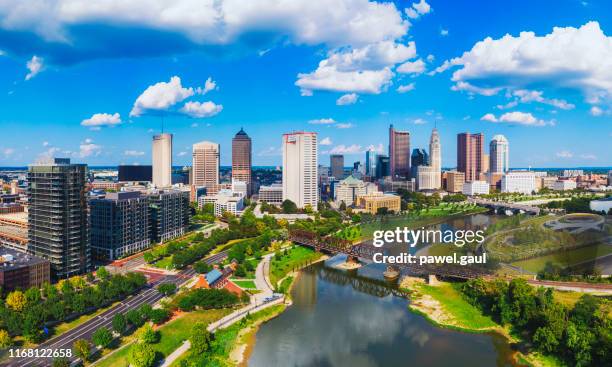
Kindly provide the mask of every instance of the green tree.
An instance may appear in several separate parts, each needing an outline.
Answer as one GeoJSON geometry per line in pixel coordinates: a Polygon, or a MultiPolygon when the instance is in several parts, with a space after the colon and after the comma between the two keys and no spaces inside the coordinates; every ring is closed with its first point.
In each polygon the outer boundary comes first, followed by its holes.
{"type": "Polygon", "coordinates": [[[176,291],[177,288],[175,284],[173,283],[163,283],[158,286],[158,291],[166,296],[168,296],[172,294],[176,291]]]}
{"type": "Polygon", "coordinates": [[[7,306],[11,309],[15,311],[20,312],[24,309],[27,303],[26,297],[25,297],[24,293],[19,290],[15,290],[8,294],[8,295],[5,302],[7,306]]]}
{"type": "Polygon", "coordinates": [[[152,344],[157,343],[159,340],[159,335],[157,331],[153,330],[152,326],[149,324],[145,324],[138,332],[137,338],[143,343],[152,344]]]}
{"type": "Polygon", "coordinates": [[[205,353],[209,351],[212,339],[212,335],[207,329],[206,324],[201,322],[197,322],[193,327],[191,333],[190,339],[191,345],[191,352],[195,355],[200,355],[205,353]]]}
{"type": "Polygon", "coordinates": [[[87,340],[83,339],[77,339],[73,344],[73,348],[72,348],[75,355],[76,356],[84,361],[88,361],[90,357],[91,347],[90,343],[87,340]]]}
{"type": "Polygon", "coordinates": [[[136,327],[140,327],[144,322],[144,320],[141,314],[138,310],[133,309],[131,310],[130,310],[125,314],[127,321],[131,324],[136,327]]]}
{"type": "Polygon", "coordinates": [[[284,214],[292,214],[297,213],[298,209],[296,204],[292,201],[288,199],[287,199],[283,201],[281,205],[284,214]]]}
{"type": "Polygon", "coordinates": [[[110,276],[110,274],[107,269],[103,266],[101,266],[97,269],[96,273],[97,277],[102,280],[108,280],[110,276]]]}
{"type": "Polygon", "coordinates": [[[137,343],[133,345],[128,356],[128,361],[132,367],[150,367],[154,365],[155,359],[155,352],[152,347],[148,344],[144,343],[137,343]]]}
{"type": "Polygon", "coordinates": [[[12,346],[13,342],[12,339],[7,331],[5,330],[0,329],[0,349],[8,348],[8,347],[12,346]]]}
{"type": "Polygon", "coordinates": [[[127,328],[127,321],[124,315],[122,314],[116,314],[113,318],[112,322],[112,326],[113,330],[119,334],[123,334],[126,330],[127,328]]]}
{"type": "Polygon", "coordinates": [[[92,338],[93,343],[97,346],[101,346],[102,348],[106,348],[112,342],[113,338],[111,331],[107,328],[103,327],[98,329],[93,333],[92,338]]]}
{"type": "Polygon", "coordinates": [[[59,358],[54,358],[52,363],[52,367],[69,367],[70,365],[70,364],[69,360],[65,357],[57,357],[59,358]]]}
{"type": "Polygon", "coordinates": [[[151,314],[151,318],[150,318],[153,323],[158,325],[164,323],[170,316],[170,312],[164,309],[154,309],[151,314]]]}

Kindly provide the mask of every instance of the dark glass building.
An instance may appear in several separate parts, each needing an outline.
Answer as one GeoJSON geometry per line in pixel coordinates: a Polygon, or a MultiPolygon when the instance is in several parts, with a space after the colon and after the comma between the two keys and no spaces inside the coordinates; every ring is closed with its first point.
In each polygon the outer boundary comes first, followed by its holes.
{"type": "Polygon", "coordinates": [[[415,148],[412,152],[411,159],[411,178],[417,178],[417,171],[419,166],[425,166],[429,164],[429,158],[427,152],[423,149],[419,149],[415,148]]]}
{"type": "Polygon", "coordinates": [[[152,165],[120,165],[118,168],[118,181],[138,181],[152,181],[152,165]]]}
{"type": "Polygon", "coordinates": [[[383,155],[379,155],[377,156],[376,165],[376,178],[380,179],[381,178],[386,177],[390,175],[390,160],[388,156],[383,155]]]}

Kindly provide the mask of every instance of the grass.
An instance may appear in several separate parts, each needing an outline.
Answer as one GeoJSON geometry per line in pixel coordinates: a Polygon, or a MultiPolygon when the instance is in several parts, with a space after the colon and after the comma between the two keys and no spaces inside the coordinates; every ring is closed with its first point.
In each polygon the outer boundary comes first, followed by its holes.
{"type": "Polygon", "coordinates": [[[553,296],[556,301],[566,306],[570,309],[572,309],[576,303],[585,293],[574,292],[568,291],[559,291],[555,290],[553,293],[553,296]]]}
{"type": "Polygon", "coordinates": [[[254,281],[252,280],[241,280],[231,279],[233,283],[234,283],[240,287],[240,288],[247,289],[256,289],[257,287],[254,281]]]}
{"type": "MultiPolygon", "coordinates": [[[[232,312],[232,309],[215,310],[196,311],[188,313],[170,322],[159,328],[160,338],[158,343],[152,345],[153,349],[161,356],[167,356],[179,347],[190,335],[192,326],[197,322],[203,322],[208,324],[219,319],[232,312]]],[[[101,367],[128,367],[127,357],[129,354],[132,346],[130,345],[110,355],[105,359],[99,362],[96,366],[101,367]]]]}
{"type": "Polygon", "coordinates": [[[284,278],[288,273],[317,259],[322,255],[307,247],[296,246],[286,251],[280,260],[276,260],[276,257],[272,258],[270,269],[270,280],[273,285],[276,285],[280,279],[284,278]]]}
{"type": "Polygon", "coordinates": [[[169,270],[173,269],[172,260],[172,256],[167,256],[153,263],[153,266],[162,269],[169,270]]]}
{"type": "Polygon", "coordinates": [[[243,238],[241,239],[237,239],[231,240],[224,244],[218,246],[212,250],[211,255],[216,254],[230,248],[237,243],[244,241],[249,240],[249,238],[243,238]]]}
{"type": "Polygon", "coordinates": [[[564,267],[571,266],[587,261],[596,259],[598,257],[612,253],[612,246],[608,245],[601,244],[597,245],[587,246],[542,256],[530,259],[514,262],[511,264],[533,272],[538,272],[544,269],[547,262],[564,267]]]}
{"type": "Polygon", "coordinates": [[[461,285],[454,283],[441,283],[436,286],[421,284],[417,286],[417,292],[430,296],[440,304],[443,311],[451,322],[448,326],[455,327],[470,331],[480,331],[493,329],[499,326],[489,317],[482,314],[480,310],[466,301],[462,296],[458,288],[461,285]]]}

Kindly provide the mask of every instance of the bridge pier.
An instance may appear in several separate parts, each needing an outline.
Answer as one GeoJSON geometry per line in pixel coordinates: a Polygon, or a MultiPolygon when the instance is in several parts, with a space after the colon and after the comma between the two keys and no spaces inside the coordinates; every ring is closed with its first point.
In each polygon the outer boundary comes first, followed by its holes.
{"type": "Polygon", "coordinates": [[[399,278],[400,274],[400,272],[398,268],[391,265],[389,265],[386,270],[383,274],[384,278],[388,280],[395,280],[399,278]]]}

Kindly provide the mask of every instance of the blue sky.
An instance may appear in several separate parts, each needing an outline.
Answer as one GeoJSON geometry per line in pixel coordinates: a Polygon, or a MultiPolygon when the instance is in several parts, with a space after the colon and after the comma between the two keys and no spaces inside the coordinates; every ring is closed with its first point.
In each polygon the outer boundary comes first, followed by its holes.
{"type": "Polygon", "coordinates": [[[504,4],[487,1],[398,1],[393,3],[362,0],[250,0],[247,5],[237,0],[224,0],[214,7],[200,0],[176,0],[170,7],[160,0],[120,2],[73,0],[43,1],[26,5],[16,0],[0,4],[0,166],[25,165],[47,155],[64,156],[93,165],[129,163],[150,164],[151,135],[160,131],[163,118],[165,130],[174,134],[174,164],[190,164],[190,145],[204,139],[221,143],[221,164],[231,163],[231,138],[242,126],[253,139],[253,159],[255,165],[278,165],[281,134],[299,129],[319,132],[321,163],[329,164],[329,152],[346,153],[345,164],[364,159],[364,152],[369,146],[387,152],[387,125],[412,132],[412,147],[427,148],[430,131],[436,124],[441,134],[443,167],[454,167],[457,132],[483,132],[488,141],[494,134],[504,134],[510,142],[511,167],[611,166],[612,158],[612,6],[609,2],[564,0],[555,2],[514,1],[504,4]]]}

